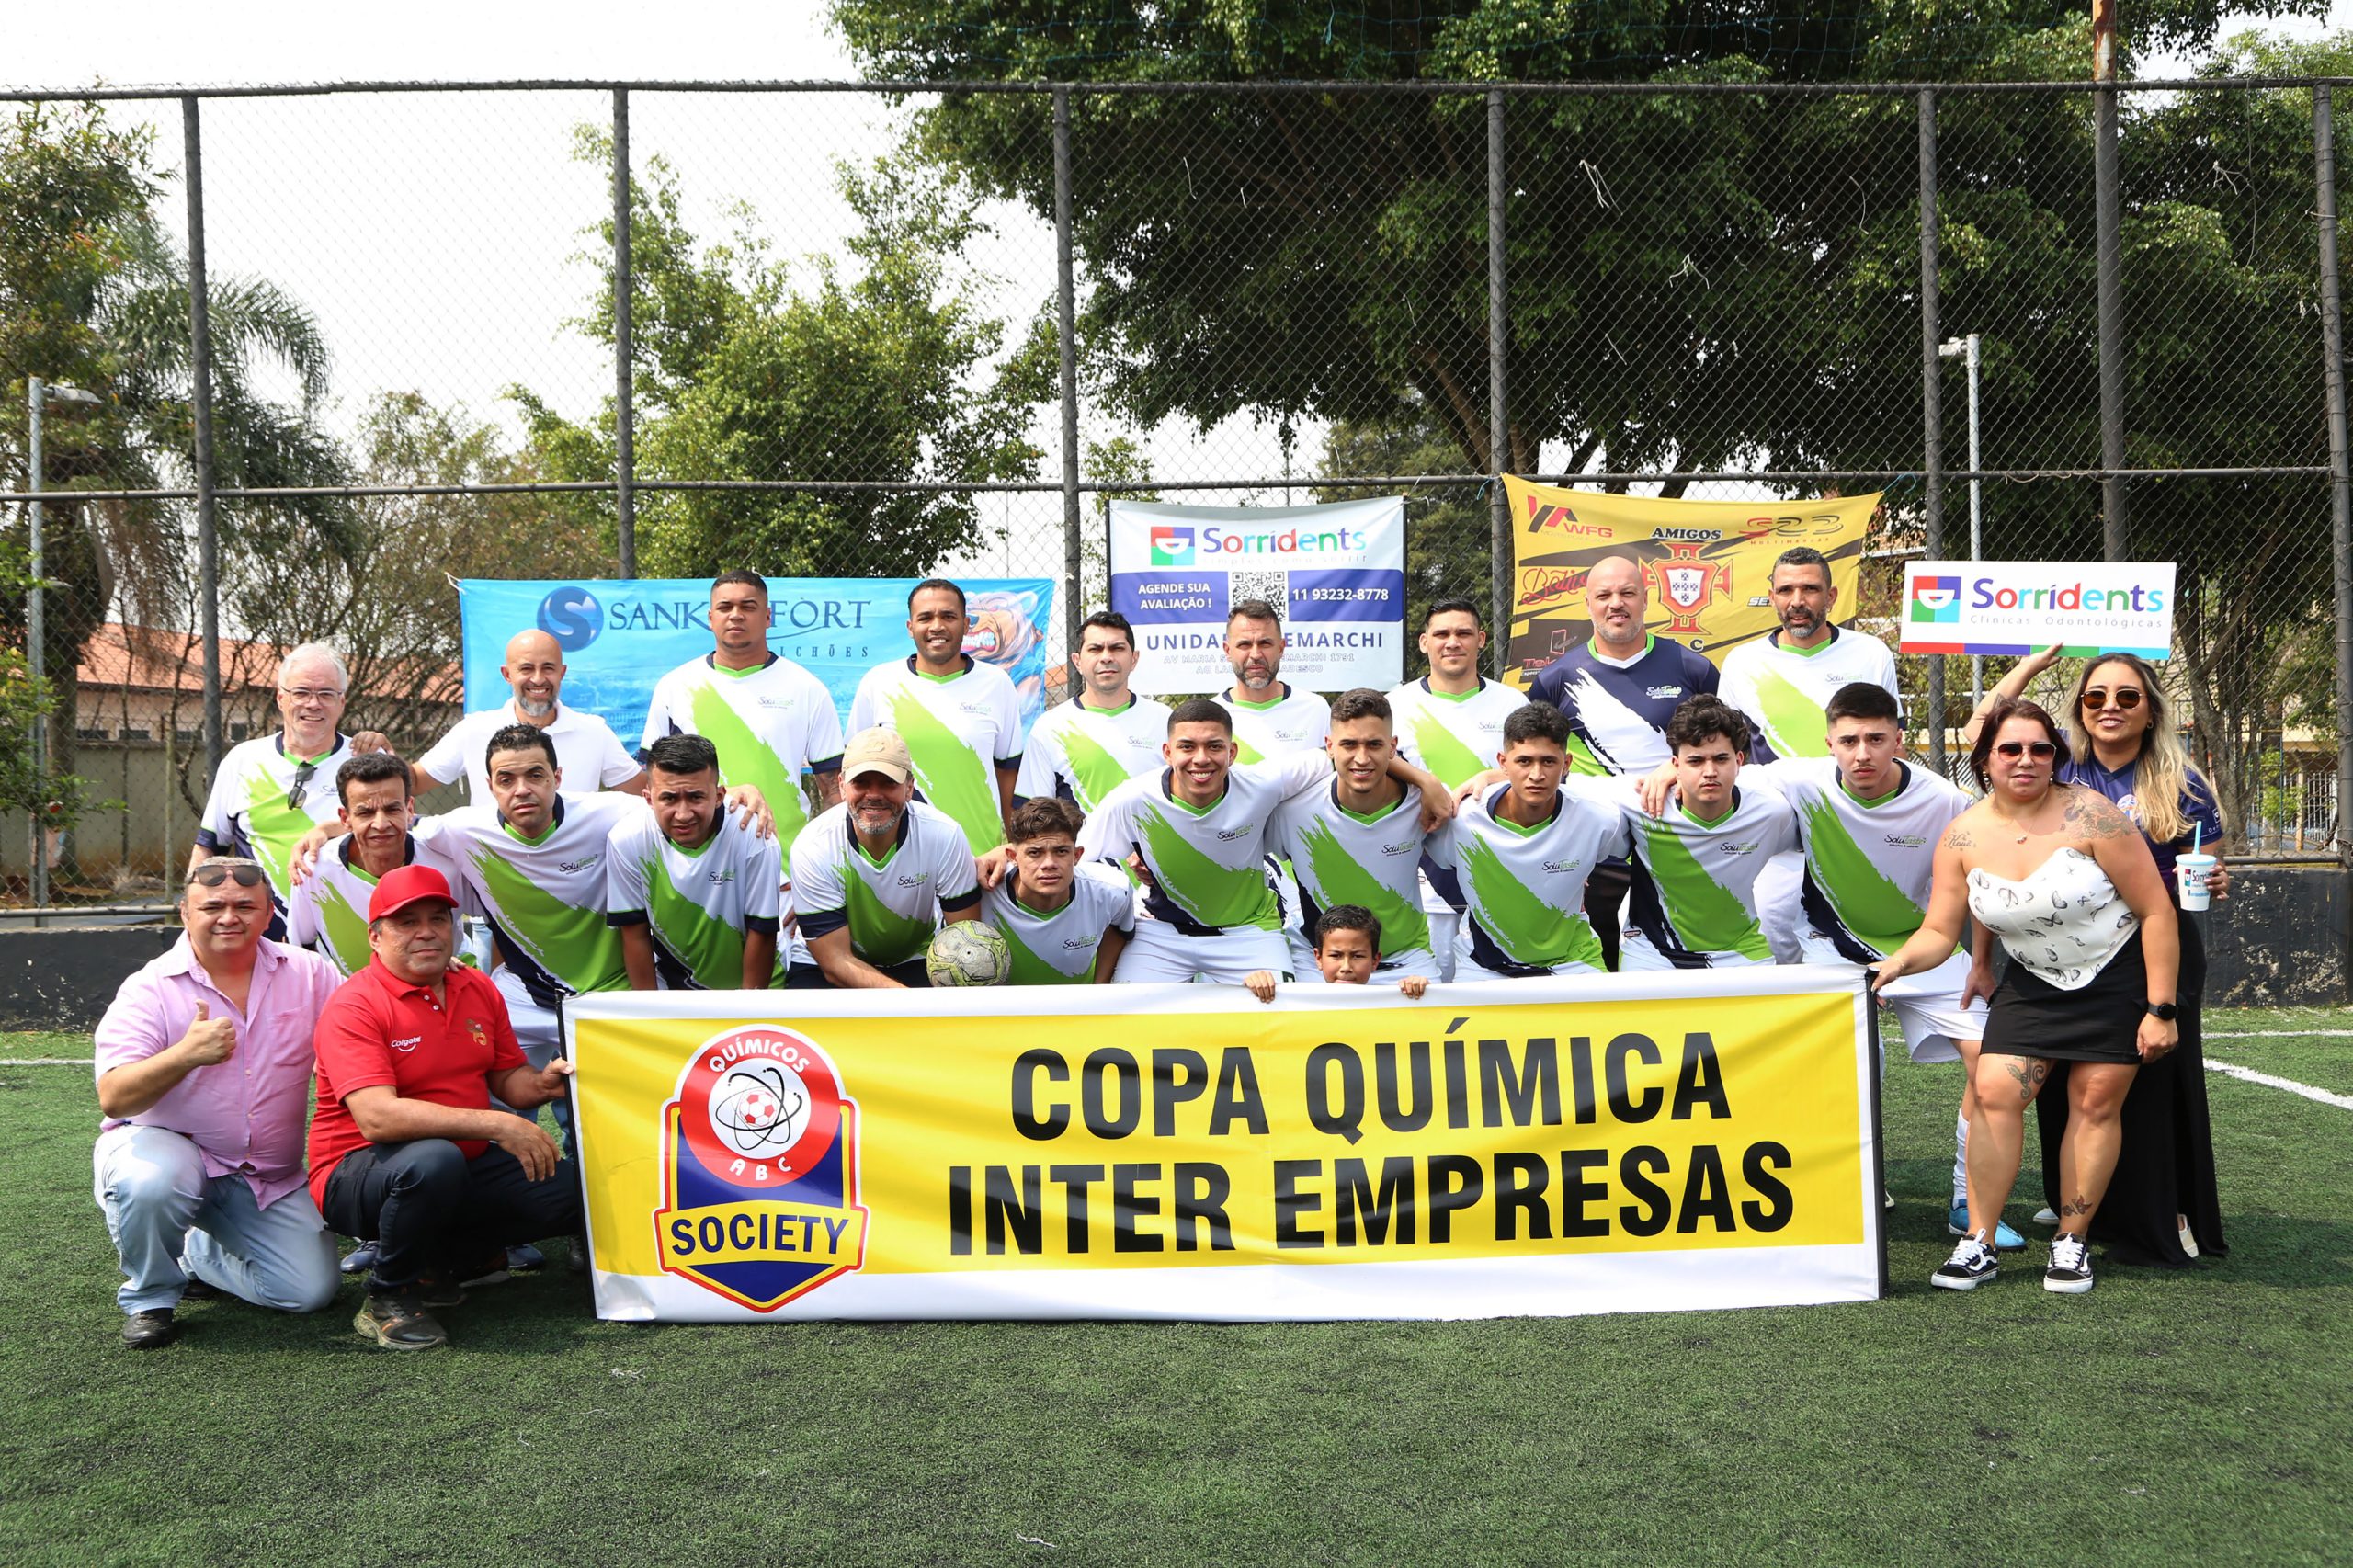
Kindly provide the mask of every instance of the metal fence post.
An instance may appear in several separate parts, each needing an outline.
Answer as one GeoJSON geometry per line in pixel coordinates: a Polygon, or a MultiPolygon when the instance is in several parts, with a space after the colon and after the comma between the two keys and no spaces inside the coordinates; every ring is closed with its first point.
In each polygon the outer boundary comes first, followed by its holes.
{"type": "MultiPolygon", "coordinates": [[[[38,496],[44,487],[44,403],[47,393],[44,378],[31,375],[27,381],[28,415],[27,487],[36,497],[28,505],[28,577],[26,609],[27,667],[34,687],[45,679],[46,626],[43,577],[45,571],[44,505],[38,496]]],[[[29,892],[34,908],[48,903],[47,839],[39,801],[27,799],[29,892]]],[[[46,716],[36,709],[28,722],[33,782],[37,790],[47,770],[46,716]]]]}
{"type": "Polygon", "coordinates": [[[2314,129],[2318,214],[2321,315],[2330,474],[2333,583],[2335,594],[2335,679],[2337,756],[2336,835],[2339,863],[2353,869],[2353,454],[2349,454],[2331,87],[2325,84],[2314,86],[2314,129]]]}
{"type": "Polygon", "coordinates": [[[1081,691],[1075,667],[1082,618],[1083,563],[1075,333],[1074,273],[1073,248],[1073,170],[1069,87],[1058,86],[1052,91],[1052,137],[1059,352],[1063,530],[1063,616],[1066,653],[1073,673],[1069,692],[1074,700],[1081,691]]]}
{"type": "Polygon", "coordinates": [[[1510,465],[1506,369],[1507,322],[1506,315],[1505,95],[1493,87],[1486,95],[1487,130],[1488,356],[1491,476],[1490,521],[1492,633],[1498,677],[1507,671],[1514,589],[1510,518],[1502,476],[1510,465]]]}
{"type": "MultiPolygon", "coordinates": [[[[1941,560],[1943,553],[1943,488],[1939,277],[1939,222],[1938,186],[1937,106],[1934,91],[1923,89],[1918,96],[1919,222],[1924,466],[1924,543],[1927,560],[1941,560]]],[[[1947,762],[1945,656],[1934,653],[1928,657],[1927,715],[1930,765],[1942,777],[1947,762]]]]}
{"type": "Polygon", "coordinates": [[[182,97],[192,380],[193,457],[198,530],[205,770],[207,787],[217,773],[223,749],[219,632],[219,557],[215,499],[212,367],[205,240],[199,99],[193,94],[182,97]]]}
{"type": "Polygon", "coordinates": [[[2096,233],[2097,366],[2102,469],[2103,557],[2113,562],[2128,558],[2124,414],[2124,330],[2120,281],[2120,203],[2115,51],[2116,0],[2093,0],[2096,233]]]}
{"type": "Polygon", "coordinates": [[[629,92],[624,87],[613,90],[613,184],[614,333],[616,380],[615,441],[615,483],[619,572],[623,580],[637,577],[634,502],[634,443],[631,230],[629,92]]]}

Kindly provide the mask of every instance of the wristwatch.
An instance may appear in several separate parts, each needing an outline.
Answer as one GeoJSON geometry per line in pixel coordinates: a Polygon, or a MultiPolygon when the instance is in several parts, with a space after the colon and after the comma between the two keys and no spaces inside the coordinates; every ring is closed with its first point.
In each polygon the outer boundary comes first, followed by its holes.
{"type": "Polygon", "coordinates": [[[2175,1001],[2143,1003],[2145,1012],[2161,1021],[2171,1022],[2177,1018],[2178,1007],[2175,1001]]]}

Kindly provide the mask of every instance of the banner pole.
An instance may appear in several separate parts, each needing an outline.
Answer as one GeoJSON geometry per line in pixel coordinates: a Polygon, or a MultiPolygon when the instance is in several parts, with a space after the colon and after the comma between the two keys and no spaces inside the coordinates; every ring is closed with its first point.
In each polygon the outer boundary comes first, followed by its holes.
{"type": "MultiPolygon", "coordinates": [[[[1924,543],[1927,560],[1943,559],[1943,476],[1940,363],[1941,328],[1938,267],[1939,252],[1936,99],[1933,90],[1923,89],[1918,98],[1919,221],[1924,463],[1924,543]]],[[[1928,659],[1927,722],[1931,766],[1939,776],[1945,776],[1947,762],[1945,659],[1933,653],[1928,659]]]]}
{"type": "Polygon", "coordinates": [[[1074,273],[1073,249],[1073,165],[1069,88],[1057,86],[1052,93],[1052,128],[1060,383],[1063,536],[1063,621],[1073,698],[1077,694],[1075,665],[1082,610],[1083,567],[1077,377],[1074,333],[1074,273]]]}

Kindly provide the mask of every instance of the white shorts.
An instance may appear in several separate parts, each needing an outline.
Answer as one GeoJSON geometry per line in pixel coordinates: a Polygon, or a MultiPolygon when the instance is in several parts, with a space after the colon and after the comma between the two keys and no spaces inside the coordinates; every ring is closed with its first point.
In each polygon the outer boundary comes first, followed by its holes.
{"type": "MultiPolygon", "coordinates": [[[[1452,983],[1470,983],[1489,981],[1510,982],[1531,977],[1505,975],[1487,970],[1477,962],[1467,951],[1458,950],[1454,956],[1453,973],[1449,977],[1452,983]]],[[[1601,975],[1608,972],[1597,967],[1578,963],[1556,965],[1550,972],[1552,977],[1601,975]]]]}
{"type": "MultiPolygon", "coordinates": [[[[1621,938],[1619,961],[1619,972],[1667,971],[1677,967],[1637,930],[1629,926],[1621,938]]],[[[1709,969],[1721,970],[1776,961],[1753,960],[1736,953],[1711,954],[1709,969]]]]}
{"type": "Polygon", "coordinates": [[[518,1045],[533,1068],[543,1067],[557,1052],[562,1041],[557,1011],[535,1004],[514,970],[502,965],[491,977],[505,1002],[518,1045]]]}
{"type": "Polygon", "coordinates": [[[1881,994],[1880,1002],[1896,1015],[1911,1061],[1923,1063],[1961,1061],[1956,1040],[1983,1040],[1989,1009],[1981,998],[1963,1009],[1959,1003],[1971,967],[1968,954],[1959,952],[1934,970],[1899,977],[1881,994]]]}
{"type": "Polygon", "coordinates": [[[1206,936],[1187,936],[1163,921],[1139,920],[1132,937],[1120,953],[1112,979],[1119,983],[1182,983],[1199,979],[1216,983],[1241,984],[1249,973],[1262,970],[1288,978],[1291,960],[1282,933],[1245,926],[1206,936]]]}

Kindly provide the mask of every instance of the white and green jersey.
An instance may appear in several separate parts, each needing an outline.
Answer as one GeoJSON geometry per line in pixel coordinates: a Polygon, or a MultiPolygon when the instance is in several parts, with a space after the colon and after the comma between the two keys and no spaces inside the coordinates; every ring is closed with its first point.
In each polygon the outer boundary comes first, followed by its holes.
{"type": "Polygon", "coordinates": [[[1635,783],[1622,780],[1611,789],[1631,834],[1632,852],[1628,926],[1621,945],[1620,970],[1726,967],[1775,961],[1760,922],[1756,883],[1759,873],[1774,855],[1800,847],[1791,807],[1771,789],[1734,789],[1732,808],[1714,822],[1702,822],[1672,795],[1658,817],[1642,812],[1635,783]]]}
{"type": "Polygon", "coordinates": [[[1166,736],[1170,708],[1154,699],[1132,696],[1125,706],[1116,710],[1096,709],[1073,699],[1046,711],[1029,732],[1014,792],[1021,799],[1054,797],[1074,801],[1085,813],[1093,812],[1122,782],[1163,767],[1162,747],[1166,736]]]}
{"type": "Polygon", "coordinates": [[[806,941],[847,927],[853,954],[871,966],[886,969],[922,956],[942,916],[974,907],[981,895],[973,858],[963,829],[945,813],[920,801],[909,803],[891,849],[877,859],[858,841],[846,804],[834,806],[815,818],[791,843],[790,867],[797,924],[789,956],[790,963],[814,964],[806,941]]]}
{"type": "Polygon", "coordinates": [[[999,668],[967,656],[962,673],[938,677],[920,672],[912,654],[904,660],[875,667],[861,678],[850,707],[847,728],[853,736],[875,725],[895,730],[907,744],[920,799],[946,813],[963,829],[970,850],[978,855],[1004,842],[1003,816],[996,776],[999,768],[1017,767],[1023,743],[1020,700],[1010,678],[999,668]]]}
{"type": "Polygon", "coordinates": [[[285,912],[294,846],[315,826],[336,824],[339,814],[336,772],[353,754],[348,737],[338,733],[332,750],[309,759],[287,755],[283,731],[241,743],[222,756],[196,834],[196,844],[217,855],[255,858],[267,872],[278,914],[285,912]]]}
{"type": "Polygon", "coordinates": [[[1840,781],[1835,759],[1788,759],[1744,771],[1743,777],[1779,791],[1794,810],[1806,859],[1802,903],[1808,928],[1804,937],[1808,961],[1873,964],[1898,949],[1919,927],[1929,902],[1935,848],[1947,828],[1972,802],[1961,790],[1927,770],[1898,760],[1896,789],[1868,805],[1853,797],[1840,781]]]}
{"type": "Polygon", "coordinates": [[[1059,911],[1041,915],[1017,900],[1014,874],[983,893],[981,917],[1006,937],[1013,961],[1007,983],[1021,984],[1091,983],[1103,937],[1111,928],[1131,933],[1134,927],[1133,895],[1124,877],[1103,865],[1083,861],[1074,868],[1070,898],[1059,911]]]}
{"type": "Polygon", "coordinates": [[[1459,789],[1480,773],[1494,767],[1503,748],[1502,729],[1511,713],[1527,703],[1529,698],[1513,687],[1483,677],[1475,690],[1456,695],[1434,691],[1427,678],[1400,686],[1388,693],[1398,752],[1408,762],[1436,775],[1450,790],[1459,789]]]}
{"type": "Polygon", "coordinates": [[[1457,938],[1457,956],[1494,973],[1512,977],[1604,971],[1604,954],[1583,909],[1585,883],[1597,863],[1629,853],[1629,835],[1616,804],[1564,784],[1550,818],[1526,828],[1496,815],[1495,808],[1509,787],[1501,784],[1461,804],[1454,819],[1429,840],[1432,861],[1455,875],[1466,904],[1457,938]]]}
{"type": "MultiPolygon", "coordinates": [[[[372,957],[368,930],[368,909],[379,879],[358,865],[355,838],[347,834],[324,846],[311,875],[295,886],[288,900],[286,917],[289,941],[323,955],[347,978],[367,966],[372,957]]],[[[440,872],[458,893],[460,881],[452,864],[439,853],[421,848],[412,835],[405,838],[404,864],[424,865],[440,872]]]]}
{"type": "Polygon", "coordinates": [[[1330,706],[1323,697],[1279,683],[1280,696],[1260,703],[1237,700],[1229,690],[1216,696],[1232,718],[1236,760],[1249,765],[1280,758],[1302,751],[1324,751],[1330,730],[1330,706]]]}
{"type": "Polygon", "coordinates": [[[422,849],[437,852],[456,866],[460,898],[468,910],[480,913],[490,924],[501,960],[536,1006],[552,1007],[567,995],[629,988],[620,936],[605,920],[608,838],[616,824],[646,807],[637,796],[599,793],[555,797],[551,822],[535,840],[523,837],[489,804],[472,805],[418,822],[413,833],[422,849]]]}
{"type": "Polygon", "coordinates": [[[1283,927],[1267,857],[1276,849],[1273,828],[1277,811],[1288,798],[1313,788],[1329,776],[1330,761],[1323,750],[1311,750],[1256,764],[1237,764],[1228,770],[1225,791],[1211,806],[1196,809],[1172,795],[1170,769],[1131,779],[1116,790],[1083,826],[1079,844],[1082,858],[1123,863],[1131,852],[1139,854],[1152,875],[1143,914],[1187,935],[1211,935],[1245,926],[1275,933],[1283,927]]]}
{"type": "Polygon", "coordinates": [[[799,664],[771,653],[766,664],[745,670],[722,669],[710,654],[674,669],[655,683],[640,751],[676,733],[698,734],[710,741],[717,752],[722,783],[731,787],[748,784],[758,789],[773,815],[778,837],[787,841],[808,822],[808,805],[801,780],[804,774],[835,771],[845,746],[839,715],[829,690],[799,664]]]}
{"type": "Polygon", "coordinates": [[[1380,920],[1384,960],[1415,950],[1428,952],[1432,944],[1420,889],[1420,867],[1424,847],[1420,790],[1408,786],[1398,801],[1375,814],[1361,815],[1338,803],[1336,778],[1290,797],[1278,808],[1274,834],[1275,852],[1290,861],[1302,894],[1297,930],[1310,948],[1315,923],[1326,910],[1344,904],[1364,905],[1380,920]]]}
{"type": "Polygon", "coordinates": [[[722,806],[714,835],[697,849],[682,848],[665,835],[650,806],[622,816],[610,831],[606,875],[606,921],[616,929],[641,924],[648,928],[659,979],[665,989],[740,989],[747,933],[775,934],[779,929],[782,845],[776,838],[759,838],[722,806]]]}
{"type": "Polygon", "coordinates": [[[1896,671],[1893,654],[1880,640],[1849,629],[1834,627],[1831,639],[1807,651],[1783,645],[1779,631],[1735,646],[1723,659],[1718,696],[1748,718],[1757,730],[1760,762],[1785,757],[1823,757],[1828,755],[1824,710],[1831,698],[1846,685],[1868,682],[1896,694],[1896,671]]]}
{"type": "MultiPolygon", "coordinates": [[[[624,784],[636,776],[641,767],[602,717],[586,710],[559,704],[556,713],[540,730],[555,746],[563,790],[572,793],[596,792],[624,784]]],[[[492,737],[504,728],[526,722],[513,699],[502,707],[467,714],[414,764],[417,771],[443,785],[465,778],[470,803],[490,802],[487,775],[487,746],[492,737]]]]}

